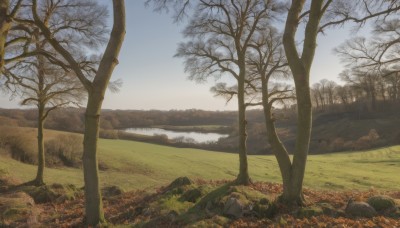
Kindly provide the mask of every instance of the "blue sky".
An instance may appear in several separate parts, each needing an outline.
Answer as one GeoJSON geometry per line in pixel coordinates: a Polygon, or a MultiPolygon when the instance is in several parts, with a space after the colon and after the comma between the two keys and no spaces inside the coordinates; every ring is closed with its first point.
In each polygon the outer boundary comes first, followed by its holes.
{"type": "MultiPolygon", "coordinates": [[[[236,104],[233,99],[228,105],[222,98],[216,98],[209,92],[209,88],[215,83],[212,79],[206,84],[198,84],[187,79],[187,75],[183,72],[183,59],[173,58],[178,42],[183,40],[180,32],[184,26],[173,24],[170,15],[154,13],[151,9],[144,7],[143,1],[129,0],[126,3],[127,26],[125,39],[119,59],[119,63],[114,72],[112,80],[123,79],[123,85],[119,93],[113,94],[107,91],[103,107],[109,109],[136,109],[140,110],[157,109],[161,110],[180,109],[229,110],[236,110],[236,104]]],[[[337,81],[337,76],[343,70],[338,58],[333,53],[332,49],[350,37],[351,32],[346,28],[329,30],[325,36],[320,35],[318,39],[318,45],[311,75],[311,84],[325,78],[337,81]]],[[[2,95],[0,102],[0,108],[18,108],[18,98],[10,102],[7,95],[2,95]]]]}

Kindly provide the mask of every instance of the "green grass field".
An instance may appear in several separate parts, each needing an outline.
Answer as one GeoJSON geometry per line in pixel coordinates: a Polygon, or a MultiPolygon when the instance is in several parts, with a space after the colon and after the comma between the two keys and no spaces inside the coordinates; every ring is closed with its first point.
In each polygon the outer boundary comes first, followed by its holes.
{"type": "MultiPolygon", "coordinates": [[[[99,153],[98,157],[102,164],[109,168],[105,171],[100,171],[101,185],[117,185],[127,190],[142,189],[151,190],[168,183],[180,176],[187,176],[192,178],[213,179],[234,179],[237,174],[238,166],[238,155],[234,154],[215,152],[194,149],[176,148],[123,140],[111,140],[99,139],[99,153]]],[[[308,160],[305,181],[305,186],[310,188],[340,190],[377,188],[391,190],[400,189],[400,145],[371,151],[320,155],[311,155],[308,160]]],[[[280,174],[274,156],[249,156],[249,168],[251,176],[255,181],[280,182],[280,174]]],[[[65,168],[52,169],[48,167],[45,171],[45,182],[50,183],[71,183],[79,186],[83,186],[83,174],[81,169],[65,168]]],[[[36,166],[24,164],[4,156],[0,156],[0,168],[23,181],[27,181],[34,178],[36,171],[36,166]]]]}

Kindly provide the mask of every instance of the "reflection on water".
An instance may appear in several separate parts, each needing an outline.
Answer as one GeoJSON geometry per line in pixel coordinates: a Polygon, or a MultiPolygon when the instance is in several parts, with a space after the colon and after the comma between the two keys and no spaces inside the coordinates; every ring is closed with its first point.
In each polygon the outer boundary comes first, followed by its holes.
{"type": "Polygon", "coordinates": [[[165,135],[170,139],[180,138],[184,138],[187,142],[187,139],[192,139],[197,143],[214,142],[218,141],[218,139],[223,137],[227,137],[229,136],[225,134],[211,133],[187,132],[182,132],[167,130],[162,129],[158,128],[129,128],[125,130],[125,131],[129,133],[133,133],[143,135],[153,136],[154,135],[165,135]]]}

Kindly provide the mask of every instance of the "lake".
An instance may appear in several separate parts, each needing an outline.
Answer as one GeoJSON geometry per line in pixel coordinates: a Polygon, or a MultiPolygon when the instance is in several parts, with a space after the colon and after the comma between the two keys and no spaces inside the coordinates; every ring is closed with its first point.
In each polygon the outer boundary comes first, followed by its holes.
{"type": "Polygon", "coordinates": [[[218,139],[223,137],[227,137],[230,135],[225,134],[211,133],[189,132],[182,132],[169,130],[165,130],[160,128],[129,128],[124,130],[127,131],[125,132],[143,135],[153,136],[154,135],[165,135],[170,139],[182,138],[182,137],[187,140],[193,139],[196,143],[214,142],[218,141],[218,139]]]}

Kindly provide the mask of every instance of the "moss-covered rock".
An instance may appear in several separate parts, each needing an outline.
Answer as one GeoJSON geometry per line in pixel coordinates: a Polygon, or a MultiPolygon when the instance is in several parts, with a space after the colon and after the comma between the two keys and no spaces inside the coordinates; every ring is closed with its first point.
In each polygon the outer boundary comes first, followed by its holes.
{"type": "Polygon", "coordinates": [[[386,210],[394,208],[396,204],[395,203],[394,199],[388,196],[383,195],[379,195],[377,196],[373,196],[368,199],[367,203],[373,207],[376,211],[381,212],[385,211],[386,210]]]}
{"type": "Polygon", "coordinates": [[[82,190],[77,189],[74,185],[68,185],[55,184],[51,185],[45,185],[37,187],[35,186],[21,186],[20,190],[25,192],[31,196],[37,204],[45,203],[50,202],[56,202],[61,203],[66,201],[75,199],[76,195],[82,190]]]}
{"type": "Polygon", "coordinates": [[[201,188],[194,188],[189,190],[184,193],[183,194],[180,198],[180,200],[185,201],[191,202],[194,203],[204,195],[204,193],[201,188]]]}
{"type": "Polygon", "coordinates": [[[376,210],[371,206],[367,203],[363,202],[357,202],[349,201],[345,211],[348,216],[357,217],[365,217],[370,218],[376,216],[377,214],[376,210]]]}
{"type": "Polygon", "coordinates": [[[30,196],[23,192],[18,192],[11,194],[7,194],[0,197],[0,227],[14,227],[16,224],[21,223],[27,224],[28,227],[37,224],[37,214],[34,201],[30,196]]]}
{"type": "Polygon", "coordinates": [[[277,210],[276,204],[273,202],[272,202],[266,198],[263,198],[256,202],[253,208],[254,213],[255,212],[257,217],[262,218],[271,218],[276,214],[277,210]]]}
{"type": "Polygon", "coordinates": [[[322,208],[318,206],[315,205],[307,207],[301,208],[300,208],[297,213],[297,216],[301,218],[309,218],[313,216],[316,216],[324,214],[324,212],[322,208]]]}
{"type": "Polygon", "coordinates": [[[21,189],[28,194],[34,199],[35,203],[39,204],[44,203],[55,201],[57,198],[61,196],[61,194],[59,194],[50,187],[50,186],[45,185],[43,186],[38,187],[34,186],[26,186],[21,189]]]}
{"type": "Polygon", "coordinates": [[[194,182],[190,179],[187,177],[180,177],[176,179],[173,182],[165,188],[166,191],[170,191],[171,190],[176,189],[183,186],[192,185],[194,182]]]}
{"type": "Polygon", "coordinates": [[[240,198],[229,197],[225,203],[223,211],[223,214],[229,217],[235,218],[239,218],[243,216],[245,204],[240,200],[240,198]]]}

